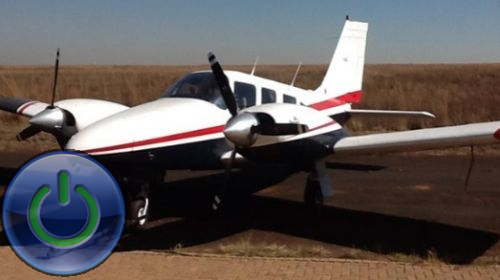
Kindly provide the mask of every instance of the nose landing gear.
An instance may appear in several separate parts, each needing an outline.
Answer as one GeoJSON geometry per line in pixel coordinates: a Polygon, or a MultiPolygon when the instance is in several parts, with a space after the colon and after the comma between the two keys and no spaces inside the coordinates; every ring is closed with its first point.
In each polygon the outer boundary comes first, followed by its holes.
{"type": "Polygon", "coordinates": [[[150,199],[150,184],[144,182],[140,183],[136,182],[129,182],[125,181],[126,185],[122,187],[125,190],[126,194],[124,194],[126,198],[127,208],[127,227],[132,230],[144,230],[149,219],[150,199]]]}
{"type": "Polygon", "coordinates": [[[132,201],[129,204],[129,219],[128,217],[130,227],[133,229],[140,230],[144,229],[149,219],[149,197],[143,197],[132,201]]]}

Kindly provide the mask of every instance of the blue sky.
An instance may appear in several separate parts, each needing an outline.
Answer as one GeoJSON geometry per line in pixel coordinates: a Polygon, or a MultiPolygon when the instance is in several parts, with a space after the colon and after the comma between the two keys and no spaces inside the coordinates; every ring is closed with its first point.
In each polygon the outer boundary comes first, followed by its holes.
{"type": "Polygon", "coordinates": [[[252,64],[258,55],[262,64],[295,64],[299,61],[308,64],[328,63],[330,59],[343,24],[345,15],[349,14],[352,19],[366,21],[370,24],[368,38],[367,63],[455,63],[500,62],[500,0],[426,0],[404,1],[396,0],[302,1],[292,0],[284,1],[272,0],[264,1],[232,0],[199,1],[155,0],[134,1],[124,0],[97,0],[75,1],[53,0],[2,0],[0,4],[0,64],[51,64],[57,47],[61,48],[63,64],[206,64],[206,53],[213,50],[224,64],[252,64]]]}

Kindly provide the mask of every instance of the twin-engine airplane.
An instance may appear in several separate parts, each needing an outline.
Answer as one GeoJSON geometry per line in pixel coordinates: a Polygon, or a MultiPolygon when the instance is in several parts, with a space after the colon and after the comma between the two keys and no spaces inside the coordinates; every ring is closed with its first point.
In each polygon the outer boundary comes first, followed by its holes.
{"type": "MultiPolygon", "coordinates": [[[[24,140],[42,131],[54,134],[62,149],[82,151],[91,155],[106,165],[118,179],[128,202],[128,221],[136,227],[143,227],[148,217],[150,201],[149,188],[162,179],[165,170],[181,169],[204,170],[225,169],[229,175],[232,168],[245,168],[247,163],[294,165],[309,173],[304,194],[304,202],[310,206],[321,205],[324,197],[331,196],[331,185],[325,172],[324,158],[332,154],[360,154],[429,149],[457,146],[500,143],[500,121],[398,132],[382,133],[351,137],[343,127],[351,116],[372,117],[433,117],[431,113],[410,111],[356,110],[350,104],[360,102],[368,24],[347,19],[331,62],[321,85],[315,90],[307,90],[245,73],[223,70],[213,54],[209,54],[211,71],[202,71],[189,74],[175,83],[157,100],[130,108],[118,103],[92,99],[70,99],[54,102],[58,63],[57,58],[55,70],[53,96],[50,104],[16,97],[0,99],[0,109],[31,118],[29,126],[18,134],[18,140],[24,140]]],[[[224,187],[214,198],[213,209],[219,208],[225,191],[224,187]]]]}

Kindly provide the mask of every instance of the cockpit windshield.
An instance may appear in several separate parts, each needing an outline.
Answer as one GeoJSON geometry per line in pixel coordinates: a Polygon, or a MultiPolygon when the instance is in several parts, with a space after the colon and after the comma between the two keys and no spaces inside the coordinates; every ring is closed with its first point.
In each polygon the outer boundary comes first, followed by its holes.
{"type": "Polygon", "coordinates": [[[212,73],[210,72],[201,72],[189,74],[181,79],[163,93],[161,97],[171,97],[190,98],[201,99],[209,102],[214,104],[222,109],[226,109],[220,90],[212,73]]]}

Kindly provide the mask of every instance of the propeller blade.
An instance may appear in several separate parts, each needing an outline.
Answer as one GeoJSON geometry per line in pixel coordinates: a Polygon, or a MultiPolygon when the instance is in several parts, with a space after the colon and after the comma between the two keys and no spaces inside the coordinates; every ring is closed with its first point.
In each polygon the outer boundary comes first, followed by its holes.
{"type": "Polygon", "coordinates": [[[56,94],[56,90],[58,77],[59,63],[59,58],[60,54],[59,47],[57,50],[55,63],[54,72],[54,78],[53,85],[51,102],[49,107],[53,109],[54,105],[56,94]]]}
{"type": "Polygon", "coordinates": [[[29,126],[16,135],[16,137],[18,141],[22,141],[27,139],[33,136],[42,131],[42,130],[34,126],[29,126]]]}
{"type": "Polygon", "coordinates": [[[217,193],[215,194],[214,198],[214,202],[212,203],[212,207],[214,211],[215,211],[219,210],[222,203],[224,197],[228,190],[230,186],[230,182],[233,163],[234,163],[237,152],[237,151],[236,147],[231,153],[230,158],[226,167],[225,172],[225,179],[224,183],[217,193]]]}
{"type": "Polygon", "coordinates": [[[290,123],[276,123],[272,124],[262,124],[252,127],[252,133],[255,133],[263,135],[273,136],[286,135],[299,134],[303,133],[307,131],[307,126],[305,125],[290,123]]]}
{"type": "Polygon", "coordinates": [[[233,93],[230,87],[228,79],[223,70],[220,64],[214,54],[210,52],[208,56],[209,63],[216,81],[220,89],[223,99],[232,116],[236,116],[237,112],[237,106],[235,98],[233,93]]]}

